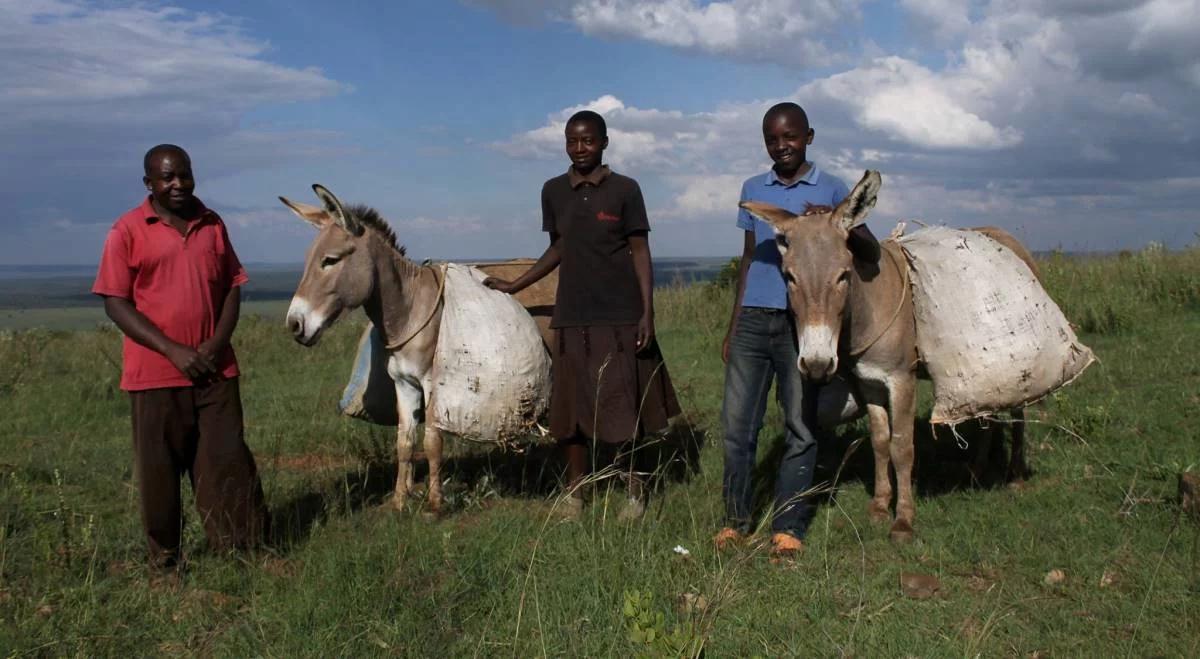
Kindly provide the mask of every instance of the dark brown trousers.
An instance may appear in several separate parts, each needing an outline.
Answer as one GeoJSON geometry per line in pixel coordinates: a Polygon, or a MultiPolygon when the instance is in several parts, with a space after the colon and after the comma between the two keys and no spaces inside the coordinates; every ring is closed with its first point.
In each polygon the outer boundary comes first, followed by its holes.
{"type": "Polygon", "coordinates": [[[680,408],[661,352],[656,342],[642,351],[636,351],[637,326],[633,325],[617,326],[586,326],[557,328],[556,347],[552,350],[553,376],[548,427],[553,437],[563,440],[579,435],[604,443],[621,444],[667,428],[671,417],[680,414],[680,408]]]}
{"type": "Polygon", "coordinates": [[[243,417],[238,380],[234,378],[191,387],[166,388],[131,392],[135,471],[139,485],[141,516],[148,540],[152,564],[167,568],[178,561],[183,523],[180,479],[185,472],[190,479],[196,503],[210,547],[216,550],[253,547],[264,538],[267,520],[262,489],[253,457],[244,440],[243,417]]]}

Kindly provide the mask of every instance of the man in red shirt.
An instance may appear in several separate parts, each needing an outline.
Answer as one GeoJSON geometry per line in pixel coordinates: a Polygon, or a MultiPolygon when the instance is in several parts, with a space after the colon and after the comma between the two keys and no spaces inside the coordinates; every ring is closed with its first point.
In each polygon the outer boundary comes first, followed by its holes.
{"type": "Polygon", "coordinates": [[[263,539],[267,518],[254,459],[244,441],[237,363],[230,341],[239,317],[240,288],[248,278],[234,251],[221,218],[193,196],[194,184],[189,155],[177,145],[158,145],[145,154],[143,182],[150,194],[142,204],[120,216],[109,232],[92,292],[104,297],[105,313],[124,332],[122,388],[130,393],[136,476],[139,484],[141,514],[154,567],[173,569],[179,564],[182,521],[180,479],[183,472],[189,475],[210,548],[220,550],[251,547],[263,539]]]}

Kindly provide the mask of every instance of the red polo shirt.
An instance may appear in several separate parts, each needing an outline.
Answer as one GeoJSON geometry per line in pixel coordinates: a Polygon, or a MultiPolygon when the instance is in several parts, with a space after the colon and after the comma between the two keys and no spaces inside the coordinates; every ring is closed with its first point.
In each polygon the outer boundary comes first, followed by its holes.
{"type": "MultiPolygon", "coordinates": [[[[222,220],[216,213],[199,204],[199,217],[189,223],[186,236],[181,234],[157,216],[148,196],[141,205],[123,214],[110,229],[92,292],[99,295],[121,297],[132,301],[136,309],[173,341],[195,348],[213,336],[224,299],[230,289],[245,283],[248,278],[235,253],[222,220]]],[[[164,356],[125,336],[123,350],[122,389],[128,391],[170,387],[192,386],[193,382],[164,356]]],[[[224,378],[236,377],[239,372],[232,347],[228,347],[218,359],[218,369],[224,378]]]]}

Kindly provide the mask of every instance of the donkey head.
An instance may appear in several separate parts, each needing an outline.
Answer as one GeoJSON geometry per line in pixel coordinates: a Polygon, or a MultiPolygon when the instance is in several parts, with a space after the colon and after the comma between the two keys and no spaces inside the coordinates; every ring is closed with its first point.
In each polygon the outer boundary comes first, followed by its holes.
{"type": "Polygon", "coordinates": [[[814,207],[801,216],[759,201],[739,204],[752,215],[769,223],[776,233],[776,242],[782,257],[781,268],[787,287],[789,304],[796,320],[798,349],[798,368],[805,377],[824,382],[833,376],[838,367],[838,340],[846,313],[849,288],[853,274],[853,257],[847,245],[849,230],[863,222],[875,204],[881,181],[878,171],[867,171],[852,191],[836,208],[814,207]]]}
{"type": "Polygon", "coordinates": [[[315,345],[324,330],[335,322],[343,311],[361,306],[372,293],[374,285],[374,267],[364,226],[352,209],[344,208],[341,202],[323,186],[314,183],[313,188],[323,207],[293,202],[283,197],[279,199],[298,216],[316,227],[320,231],[307,252],[304,271],[287,313],[287,325],[296,341],[306,346],[315,345]]]}

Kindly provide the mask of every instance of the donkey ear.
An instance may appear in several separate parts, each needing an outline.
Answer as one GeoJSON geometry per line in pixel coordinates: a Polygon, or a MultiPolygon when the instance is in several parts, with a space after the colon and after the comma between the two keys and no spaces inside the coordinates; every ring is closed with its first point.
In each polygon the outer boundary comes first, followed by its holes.
{"type": "Polygon", "coordinates": [[[782,234],[797,221],[798,216],[784,209],[765,203],[753,201],[744,201],[739,203],[739,207],[745,210],[752,216],[768,223],[777,234],[782,234]]]}
{"type": "Polygon", "coordinates": [[[330,191],[320,184],[313,184],[313,190],[322,202],[325,210],[331,217],[336,224],[355,236],[361,236],[363,232],[363,227],[354,215],[345,211],[342,204],[330,191]]]}
{"type": "Polygon", "coordinates": [[[875,206],[878,192],[881,186],[881,177],[879,172],[874,170],[868,170],[847,197],[835,209],[834,222],[839,224],[847,231],[865,222],[870,211],[875,206]]]}
{"type": "Polygon", "coordinates": [[[284,197],[280,196],[280,201],[299,217],[309,223],[318,228],[322,228],[332,221],[332,217],[324,209],[310,205],[292,201],[284,197]]]}

